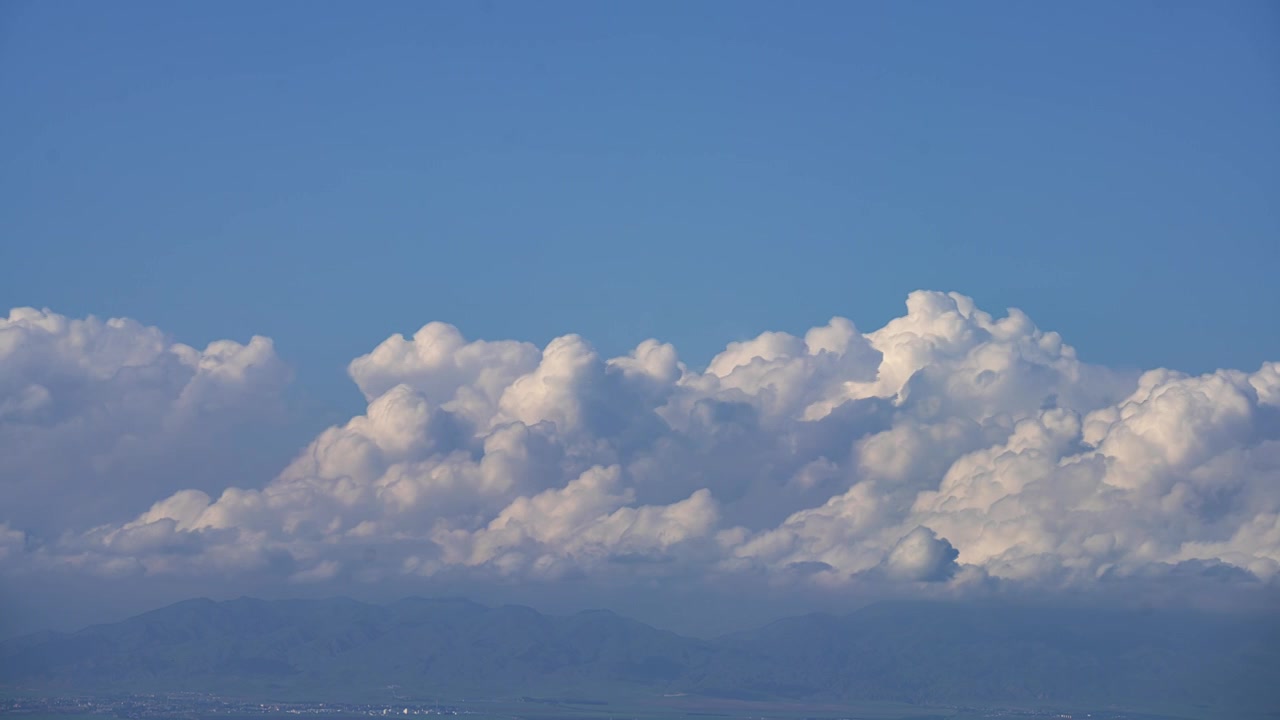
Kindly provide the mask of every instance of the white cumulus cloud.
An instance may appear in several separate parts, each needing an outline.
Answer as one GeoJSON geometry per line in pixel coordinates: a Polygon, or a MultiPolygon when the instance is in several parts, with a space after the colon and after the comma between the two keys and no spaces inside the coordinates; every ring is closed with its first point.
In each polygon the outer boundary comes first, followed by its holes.
{"type": "MultiPolygon", "coordinates": [[[[35,548],[3,539],[3,564],[140,576],[274,574],[283,582],[415,578],[553,582],[566,577],[621,584],[658,576],[690,584],[756,577],[774,586],[948,588],[1001,586],[1084,589],[1134,578],[1210,574],[1221,566],[1257,585],[1274,583],[1280,564],[1280,364],[1194,376],[1156,369],[1140,376],[1082,363],[1071,346],[1015,309],[997,318],[957,293],[917,292],[908,297],[906,314],[867,334],[840,317],[799,337],[777,332],[730,344],[701,372],[682,363],[674,347],[649,339],[625,356],[604,359],[584,338],[569,334],[540,349],[524,342],[467,340],[454,326],[432,322],[409,338],[396,334],[348,367],[368,402],[366,412],[321,433],[269,482],[191,488],[178,477],[127,520],[88,528],[35,548]]],[[[89,328],[0,340],[0,434],[50,417],[83,424],[86,446],[108,444],[113,428],[92,421],[93,409],[62,398],[109,397],[153,397],[142,405],[157,428],[178,424],[196,408],[233,406],[277,374],[268,341],[212,345],[204,352],[167,344],[159,332],[122,321],[72,321],[21,310],[9,323],[89,328]]]]}
{"type": "Polygon", "coordinates": [[[161,330],[126,319],[69,318],[44,309],[16,308],[0,321],[0,500],[0,521],[45,533],[121,519],[137,512],[138,505],[188,483],[227,482],[227,478],[210,477],[227,463],[210,462],[220,441],[234,435],[237,427],[258,425],[274,407],[288,374],[268,338],[254,337],[244,344],[228,340],[212,342],[203,351],[171,340],[161,330]]]}

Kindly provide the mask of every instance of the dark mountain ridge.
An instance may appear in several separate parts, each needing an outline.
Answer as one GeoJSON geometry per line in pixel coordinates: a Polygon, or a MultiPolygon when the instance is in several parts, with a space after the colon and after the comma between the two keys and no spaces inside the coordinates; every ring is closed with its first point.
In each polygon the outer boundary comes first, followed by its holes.
{"type": "Polygon", "coordinates": [[[813,615],[786,618],[757,629],[708,640],[688,638],[601,610],[557,617],[519,606],[489,607],[465,600],[411,598],[380,606],[347,599],[268,601],[244,598],[224,602],[201,599],[185,601],[119,622],[89,627],[73,633],[40,633],[0,642],[0,687],[48,692],[195,691],[254,697],[355,699],[385,696],[391,687],[401,697],[504,697],[557,694],[596,698],[684,693],[741,698],[786,698],[829,702],[879,700],[931,703],[1042,701],[1097,704],[1280,708],[1280,616],[885,602],[843,616],[813,615]]]}

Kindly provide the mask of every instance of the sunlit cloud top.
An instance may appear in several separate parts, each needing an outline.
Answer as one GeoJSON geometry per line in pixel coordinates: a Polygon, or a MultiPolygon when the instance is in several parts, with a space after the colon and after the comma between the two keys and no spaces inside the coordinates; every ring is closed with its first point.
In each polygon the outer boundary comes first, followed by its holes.
{"type": "Polygon", "coordinates": [[[162,331],[127,320],[70,319],[49,311],[16,309],[0,325],[0,560],[0,575],[16,577],[253,578],[280,584],[417,582],[436,591],[452,582],[553,584],[569,579],[616,587],[693,587],[743,581],[799,594],[818,588],[960,595],[1009,589],[1076,592],[1155,577],[1211,578],[1224,587],[1273,584],[1280,570],[1280,364],[1190,376],[1160,368],[1139,374],[1084,364],[1065,341],[1015,309],[994,317],[961,294],[911,293],[905,314],[870,333],[839,317],[800,336],[772,332],[729,345],[701,371],[683,364],[675,347],[650,339],[622,357],[602,358],[585,338],[567,334],[540,348],[524,342],[470,340],[452,325],[432,321],[411,336],[393,335],[349,364],[349,374],[367,400],[366,412],[320,432],[277,476],[190,483],[183,470],[186,449],[214,444],[225,454],[236,453],[234,427],[257,422],[277,401],[290,375],[267,338],[216,342],[201,350],[172,342],[162,331]]]}

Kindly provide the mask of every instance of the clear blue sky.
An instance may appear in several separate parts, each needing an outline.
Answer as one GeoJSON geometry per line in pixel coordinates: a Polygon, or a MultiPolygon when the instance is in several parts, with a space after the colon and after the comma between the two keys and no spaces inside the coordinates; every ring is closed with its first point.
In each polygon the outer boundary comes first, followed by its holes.
{"type": "Polygon", "coordinates": [[[1087,360],[1122,366],[1253,369],[1280,348],[1280,5],[1271,2],[977,3],[491,3],[7,2],[0,5],[0,306],[44,305],[66,314],[126,315],[160,326],[189,343],[270,335],[307,385],[330,398],[355,398],[341,368],[389,334],[439,319],[458,324],[468,336],[533,340],[576,331],[612,355],[651,335],[675,343],[685,360],[701,365],[725,342],[769,329],[799,331],[839,313],[870,330],[896,314],[912,288],[959,290],[994,312],[1014,304],[1076,346],[1087,360]]]}

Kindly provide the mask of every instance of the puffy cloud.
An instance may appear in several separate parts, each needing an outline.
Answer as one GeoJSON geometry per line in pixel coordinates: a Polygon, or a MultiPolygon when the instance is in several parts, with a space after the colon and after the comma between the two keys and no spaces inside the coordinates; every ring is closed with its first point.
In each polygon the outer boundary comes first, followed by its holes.
{"type": "Polygon", "coordinates": [[[217,449],[242,429],[261,424],[275,408],[288,374],[268,338],[254,337],[246,344],[225,340],[210,343],[203,351],[173,341],[159,330],[125,319],[70,318],[45,310],[19,307],[0,320],[0,458],[0,520],[45,533],[129,517],[143,502],[187,484],[227,483],[218,473],[236,468],[236,463],[219,461],[217,449]]]}
{"type": "MultiPolygon", "coordinates": [[[[606,360],[580,336],[558,337],[541,350],[526,343],[469,341],[454,327],[432,322],[408,339],[395,335],[348,367],[368,402],[366,412],[321,433],[275,478],[259,486],[190,487],[162,498],[131,521],[105,525],[6,555],[9,566],[78,568],[106,574],[265,574],[291,583],[430,577],[439,582],[582,579],[621,584],[661,576],[693,584],[760,579],[775,587],[863,588],[880,584],[917,589],[1007,586],[1088,588],[1160,577],[1228,577],[1233,584],[1275,582],[1280,560],[1280,364],[1193,377],[1160,369],[1136,376],[1082,363],[1057,334],[1041,330],[1019,310],[995,318],[961,295],[918,291],[908,298],[906,314],[867,334],[840,317],[799,337],[777,332],[730,344],[702,373],[685,366],[672,347],[649,339],[625,356],[606,360]]],[[[255,369],[249,345],[170,351],[156,331],[136,328],[128,339],[103,345],[115,367],[154,366],[165,352],[191,371],[168,404],[211,406],[235,397],[255,369]]],[[[32,370],[6,358],[5,378],[14,377],[0,403],[0,424],[53,411],[62,397],[32,370]]]]}
{"type": "Polygon", "coordinates": [[[451,410],[478,423],[491,417],[501,396],[514,380],[528,373],[539,363],[539,350],[531,344],[512,341],[489,342],[481,341],[467,342],[457,328],[442,322],[432,322],[421,328],[410,340],[399,334],[393,335],[368,354],[353,360],[347,370],[367,399],[371,401],[397,385],[404,384],[417,391],[435,405],[449,405],[451,410]]]}
{"type": "Polygon", "coordinates": [[[444,560],[472,566],[490,566],[505,574],[527,570],[544,575],[587,568],[615,558],[661,558],[676,545],[707,537],[718,518],[715,502],[705,489],[695,491],[689,498],[669,505],[632,507],[634,492],[622,487],[620,467],[594,467],[588,470],[562,488],[545,490],[531,497],[518,497],[484,528],[471,534],[464,531],[442,532],[437,538],[445,550],[444,560]]]}
{"type": "Polygon", "coordinates": [[[954,574],[958,567],[955,563],[958,553],[951,544],[928,528],[918,527],[898,541],[886,557],[885,565],[887,570],[892,576],[908,580],[932,582],[946,580],[954,574]]]}
{"type": "Polygon", "coordinates": [[[961,562],[981,565],[997,575],[1023,577],[1053,572],[1088,578],[1113,570],[1127,572],[1149,563],[1175,562],[1189,557],[1218,560],[1246,568],[1265,568],[1278,549],[1272,536],[1246,532],[1280,505],[1280,436],[1269,422],[1272,364],[1252,375],[1224,370],[1197,378],[1161,371],[1145,374],[1129,398],[1083,415],[1067,409],[1048,410],[1019,422],[1006,442],[964,456],[949,468],[937,490],[919,494],[913,512],[956,544],[961,562]],[[1217,543],[1223,548],[1218,555],[1203,552],[1217,543]],[[1225,550],[1229,538],[1238,538],[1231,553],[1225,550]]]}
{"type": "Polygon", "coordinates": [[[16,556],[24,550],[26,537],[24,533],[9,527],[6,523],[0,523],[0,562],[10,558],[16,556]]]}

